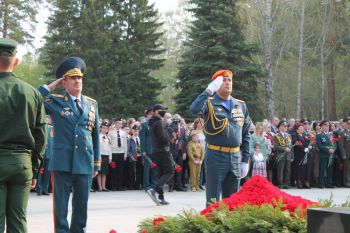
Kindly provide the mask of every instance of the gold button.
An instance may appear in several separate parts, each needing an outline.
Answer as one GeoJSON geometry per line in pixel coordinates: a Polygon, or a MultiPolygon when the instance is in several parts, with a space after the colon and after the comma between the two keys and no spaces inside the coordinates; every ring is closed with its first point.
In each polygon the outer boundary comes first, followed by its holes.
{"type": "Polygon", "coordinates": [[[76,138],[78,138],[78,135],[75,135],[76,138]]]}
{"type": "Polygon", "coordinates": [[[77,149],[78,147],[76,144],[75,148],[77,149]]]}

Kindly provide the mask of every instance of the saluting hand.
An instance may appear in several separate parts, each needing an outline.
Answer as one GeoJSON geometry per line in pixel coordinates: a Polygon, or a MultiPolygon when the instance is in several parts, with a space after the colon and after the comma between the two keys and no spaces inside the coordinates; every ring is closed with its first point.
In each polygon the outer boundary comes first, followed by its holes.
{"type": "Polygon", "coordinates": [[[62,77],[58,79],[49,84],[48,87],[50,91],[50,92],[55,90],[55,89],[61,85],[62,85],[62,80],[65,78],[63,77],[62,77]]]}
{"type": "Polygon", "coordinates": [[[221,86],[223,82],[223,78],[224,77],[220,76],[218,77],[208,85],[207,89],[206,89],[211,95],[215,93],[221,86]]]}

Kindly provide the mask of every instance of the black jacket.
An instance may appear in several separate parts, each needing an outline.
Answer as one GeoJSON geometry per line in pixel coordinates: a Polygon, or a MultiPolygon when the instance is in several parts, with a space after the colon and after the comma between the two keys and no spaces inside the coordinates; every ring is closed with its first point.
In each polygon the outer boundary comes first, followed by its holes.
{"type": "Polygon", "coordinates": [[[169,142],[170,141],[166,126],[166,125],[159,116],[152,116],[149,121],[152,149],[152,153],[161,152],[168,152],[170,151],[169,142]]]}

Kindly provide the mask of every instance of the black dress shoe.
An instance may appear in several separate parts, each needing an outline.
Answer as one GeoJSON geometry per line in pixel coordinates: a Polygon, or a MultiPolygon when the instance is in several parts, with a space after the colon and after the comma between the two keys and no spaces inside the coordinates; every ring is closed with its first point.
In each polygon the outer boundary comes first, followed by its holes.
{"type": "Polygon", "coordinates": [[[103,192],[109,192],[111,190],[106,189],[102,189],[103,192]]]}
{"type": "Polygon", "coordinates": [[[199,187],[201,190],[205,190],[205,188],[201,185],[199,185],[199,187]]]}
{"type": "Polygon", "coordinates": [[[43,194],[41,193],[37,193],[37,196],[41,196],[43,194]]]}
{"type": "Polygon", "coordinates": [[[174,190],[182,192],[187,192],[187,187],[186,189],[184,188],[177,188],[174,190]]]}
{"type": "Polygon", "coordinates": [[[49,196],[51,194],[44,192],[43,191],[42,195],[46,195],[49,196]]]}
{"type": "Polygon", "coordinates": [[[90,192],[96,192],[96,190],[92,189],[90,189],[90,192]]]}
{"type": "Polygon", "coordinates": [[[326,188],[335,188],[335,186],[331,185],[326,185],[326,188]]]}
{"type": "Polygon", "coordinates": [[[169,192],[173,192],[174,188],[173,190],[173,187],[169,187],[169,192]]]}
{"type": "Polygon", "coordinates": [[[289,186],[288,185],[284,185],[283,188],[284,189],[289,189],[289,186]]]}
{"type": "Polygon", "coordinates": [[[318,188],[322,189],[326,188],[322,185],[318,185],[318,188]]]}

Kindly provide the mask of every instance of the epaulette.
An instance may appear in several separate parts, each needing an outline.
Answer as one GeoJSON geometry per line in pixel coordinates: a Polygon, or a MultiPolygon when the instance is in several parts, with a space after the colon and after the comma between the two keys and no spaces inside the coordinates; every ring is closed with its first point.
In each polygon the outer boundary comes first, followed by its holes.
{"type": "Polygon", "coordinates": [[[214,98],[212,96],[207,99],[213,100],[212,99],[214,98]]]}
{"type": "Polygon", "coordinates": [[[60,98],[64,98],[64,95],[56,94],[51,94],[51,96],[60,98]]]}
{"type": "Polygon", "coordinates": [[[86,99],[94,103],[96,103],[98,102],[94,99],[90,97],[86,96],[84,96],[86,99]]]}
{"type": "Polygon", "coordinates": [[[235,100],[241,103],[245,103],[243,100],[237,99],[235,97],[235,100]]]}

